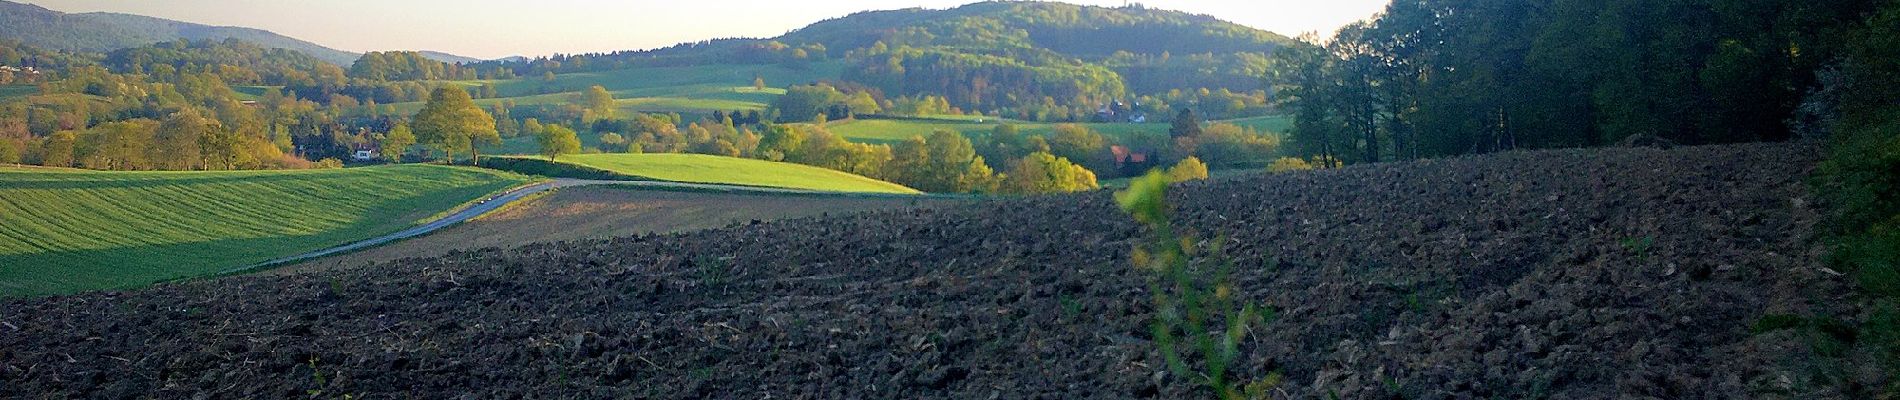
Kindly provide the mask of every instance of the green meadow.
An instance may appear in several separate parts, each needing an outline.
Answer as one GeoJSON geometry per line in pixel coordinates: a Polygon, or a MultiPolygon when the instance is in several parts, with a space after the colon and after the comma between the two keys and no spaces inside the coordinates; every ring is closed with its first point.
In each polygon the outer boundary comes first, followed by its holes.
{"type": "MultiPolygon", "coordinates": [[[[914,136],[927,136],[938,130],[948,130],[968,135],[987,133],[1000,123],[1016,124],[1020,132],[1027,134],[1049,135],[1058,123],[1030,122],[992,118],[958,116],[945,118],[893,119],[858,119],[834,122],[826,125],[829,131],[850,140],[871,143],[890,143],[902,141],[914,136]]],[[[1165,135],[1172,126],[1167,123],[1079,123],[1112,139],[1145,133],[1165,135]]],[[[1233,124],[1258,131],[1284,134],[1291,129],[1291,118],[1284,116],[1266,116],[1212,122],[1233,124]]]]}
{"type": "MultiPolygon", "coordinates": [[[[842,67],[836,63],[817,63],[801,68],[778,65],[710,65],[679,67],[648,67],[596,72],[558,74],[551,81],[538,76],[504,80],[454,81],[471,88],[493,84],[499,97],[475,100],[478,105],[491,106],[511,100],[518,106],[559,105],[593,85],[600,85],[614,94],[621,113],[650,112],[708,113],[714,111],[763,110],[790,85],[811,83],[840,75],[842,67]],[[762,90],[753,87],[754,77],[764,79],[768,87],[762,90]]],[[[407,114],[421,109],[422,102],[395,103],[396,112],[407,114]]]]}
{"type": "Polygon", "coordinates": [[[0,85],[0,100],[5,100],[33,95],[39,93],[39,89],[36,85],[24,84],[7,84],[5,85],[0,85]]]}
{"type": "MultiPolygon", "coordinates": [[[[632,179],[777,188],[833,192],[907,194],[916,194],[921,192],[901,185],[845,172],[798,164],[699,154],[646,154],[604,153],[562,156],[557,158],[557,164],[581,167],[579,171],[600,172],[632,179]]],[[[548,162],[543,158],[515,157],[486,162],[491,165],[510,164],[502,167],[518,171],[559,176],[564,169],[531,164],[548,162]]]]}
{"type": "Polygon", "coordinates": [[[482,169],[428,165],[403,165],[325,170],[208,172],[108,172],[55,169],[0,167],[0,297],[41,295],[138,286],[161,281],[210,275],[233,268],[396,232],[473,200],[531,181],[527,176],[482,169]]]}

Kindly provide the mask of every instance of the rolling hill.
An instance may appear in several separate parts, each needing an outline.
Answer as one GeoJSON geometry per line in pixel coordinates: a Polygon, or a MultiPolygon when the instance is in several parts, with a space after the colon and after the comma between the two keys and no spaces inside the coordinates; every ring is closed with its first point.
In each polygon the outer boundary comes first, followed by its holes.
{"type": "Polygon", "coordinates": [[[503,157],[485,161],[483,165],[523,173],[561,177],[629,179],[761,187],[827,192],[899,194],[917,194],[922,192],[904,186],[845,172],[798,164],[699,154],[634,154],[617,153],[613,154],[587,154],[564,156],[552,163],[540,158],[518,157],[503,157]]]}
{"type": "Polygon", "coordinates": [[[78,170],[0,167],[0,251],[0,297],[53,294],[141,285],[159,281],[214,274],[224,270],[394,232],[481,196],[527,182],[525,176],[480,169],[426,165],[407,165],[325,170],[213,172],[102,172],[78,170]]]}
{"type": "MultiPolygon", "coordinates": [[[[474,100],[478,104],[490,107],[506,103],[522,107],[557,106],[569,102],[572,94],[596,85],[602,86],[615,96],[617,108],[626,115],[639,112],[654,113],[677,112],[703,115],[714,111],[765,110],[774,99],[786,91],[781,87],[753,88],[751,84],[754,77],[786,84],[812,82],[837,76],[839,67],[834,63],[822,63],[801,68],[791,68],[779,65],[750,65],[726,64],[668,67],[636,67],[614,70],[560,74],[550,81],[534,78],[453,82],[472,88],[487,85],[493,86],[501,97],[474,100]]],[[[390,103],[397,112],[410,113],[420,110],[424,101],[390,103]]]]}
{"type": "Polygon", "coordinates": [[[0,1],[0,39],[17,40],[32,46],[49,49],[100,53],[183,38],[191,40],[235,38],[267,47],[300,51],[338,65],[347,66],[357,58],[358,54],[326,47],[264,30],[240,27],[212,26],[137,15],[114,13],[64,13],[29,4],[0,1]]]}
{"type": "Polygon", "coordinates": [[[426,51],[418,51],[423,56],[433,60],[454,64],[457,63],[472,63],[484,61],[480,59],[436,51],[426,51]]]}
{"type": "MultiPolygon", "coordinates": [[[[876,143],[895,143],[917,136],[927,137],[937,130],[948,130],[974,137],[986,134],[1000,124],[1014,124],[1022,133],[1034,135],[1050,135],[1058,123],[1048,123],[977,117],[952,118],[946,117],[887,119],[858,119],[830,122],[825,127],[832,132],[855,142],[876,143]]],[[[1165,135],[1170,127],[1169,123],[1078,123],[1092,130],[1110,137],[1119,139],[1138,134],[1165,135]]],[[[1264,133],[1284,134],[1290,130],[1291,118],[1283,116],[1269,116],[1226,120],[1208,121],[1209,124],[1219,123],[1232,124],[1264,133]]]]}
{"type": "Polygon", "coordinates": [[[1188,54],[1266,51],[1293,41],[1284,36],[1207,16],[1137,6],[1113,8],[1050,2],[987,1],[943,10],[918,8],[863,12],[819,22],[772,39],[786,43],[820,43],[833,50],[873,47],[878,41],[890,46],[945,46],[976,52],[990,52],[1012,48],[1039,48],[1082,59],[1101,60],[1121,51],[1137,54],[1188,54]]]}
{"type": "Polygon", "coordinates": [[[1063,100],[1077,98],[1105,99],[1165,93],[1171,90],[1226,89],[1241,93],[1262,90],[1268,52],[1292,42],[1288,37],[1206,16],[1136,6],[1112,8],[1048,2],[1009,2],[991,1],[947,9],[912,9],[864,12],[825,21],[771,39],[725,39],[683,44],[662,49],[595,54],[565,55],[526,61],[491,61],[478,64],[483,69],[506,67],[523,76],[605,71],[639,67],[732,64],[800,64],[830,61],[843,63],[839,74],[826,79],[855,82],[881,91],[886,97],[938,95],[969,111],[1033,106],[1046,97],[1063,100]]]}

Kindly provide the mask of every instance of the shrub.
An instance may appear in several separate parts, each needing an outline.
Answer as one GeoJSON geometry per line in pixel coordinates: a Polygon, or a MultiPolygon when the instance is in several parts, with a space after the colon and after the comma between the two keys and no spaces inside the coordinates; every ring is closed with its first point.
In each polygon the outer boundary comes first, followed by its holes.
{"type": "Polygon", "coordinates": [[[1002,183],[1003,190],[1016,194],[1059,193],[1089,190],[1099,187],[1095,175],[1090,171],[1063,158],[1042,152],[1036,152],[1012,162],[1002,183]]]}
{"type": "Polygon", "coordinates": [[[1184,154],[1191,154],[1210,164],[1223,166],[1234,165],[1267,160],[1278,151],[1281,144],[1279,137],[1269,134],[1264,134],[1232,124],[1218,123],[1208,126],[1202,134],[1187,141],[1177,141],[1177,145],[1192,149],[1177,149],[1184,154]]]}
{"type": "Polygon", "coordinates": [[[0,138],[0,164],[9,164],[20,163],[22,159],[22,154],[21,147],[18,143],[11,139],[0,138]]]}
{"type": "Polygon", "coordinates": [[[1315,169],[1314,165],[1301,158],[1293,157],[1282,157],[1269,164],[1267,168],[1270,173],[1282,173],[1286,172],[1310,170],[1315,169]]]}
{"type": "Polygon", "coordinates": [[[1170,182],[1183,182],[1195,180],[1203,180],[1208,179],[1209,175],[1207,166],[1199,158],[1190,156],[1167,170],[1168,177],[1170,182]]]}
{"type": "Polygon", "coordinates": [[[1881,113],[1880,118],[1871,118],[1838,127],[1828,159],[1821,163],[1818,192],[1828,200],[1834,211],[1832,229],[1835,246],[1831,261],[1841,268],[1852,271],[1858,276],[1864,289],[1883,296],[1900,298],[1900,108],[1881,113]]]}
{"type": "Polygon", "coordinates": [[[1900,25],[1900,3],[1887,2],[1858,31],[1843,37],[1850,55],[1843,67],[1839,93],[1829,94],[1840,103],[1820,114],[1836,118],[1827,129],[1832,143],[1827,158],[1820,166],[1815,188],[1832,211],[1829,234],[1833,247],[1830,260],[1836,267],[1854,273],[1864,291],[1872,297],[1867,319],[1860,325],[1865,342],[1884,353],[1884,364],[1888,374],[1884,397],[1900,397],[1900,77],[1892,73],[1900,64],[1900,35],[1895,35],[1895,27],[1900,25]]]}
{"type": "Polygon", "coordinates": [[[573,154],[580,151],[580,142],[575,131],[559,125],[547,125],[541,133],[537,135],[537,141],[540,148],[540,154],[552,162],[560,155],[573,154]]]}
{"type": "Polygon", "coordinates": [[[598,140],[603,151],[619,151],[628,149],[628,141],[621,135],[612,132],[600,134],[598,140]]]}
{"type": "MultiPolygon", "coordinates": [[[[1170,371],[1178,376],[1195,381],[1212,390],[1223,399],[1258,398],[1279,381],[1278,373],[1253,381],[1238,379],[1228,370],[1241,356],[1238,343],[1246,336],[1250,324],[1263,324],[1272,318],[1272,312],[1238,300],[1236,284],[1232,276],[1233,264],[1230,259],[1195,263],[1191,258],[1198,254],[1192,237],[1177,234],[1169,220],[1164,197],[1169,178],[1156,170],[1134,180],[1128,190],[1116,194],[1118,205],[1151,231],[1150,240],[1137,245],[1131,254],[1132,264],[1149,273],[1149,291],[1156,309],[1151,328],[1155,342],[1170,371]],[[1190,365],[1201,365],[1202,371],[1191,371],[1190,365]]],[[[1206,252],[1214,258],[1221,256],[1219,239],[1206,252]]]]}

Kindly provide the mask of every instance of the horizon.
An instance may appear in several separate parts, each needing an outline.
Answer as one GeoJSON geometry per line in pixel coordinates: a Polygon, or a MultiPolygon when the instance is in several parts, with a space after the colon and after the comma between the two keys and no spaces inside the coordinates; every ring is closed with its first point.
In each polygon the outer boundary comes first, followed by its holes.
{"type": "MultiPolygon", "coordinates": [[[[187,0],[171,2],[98,0],[19,0],[26,3],[65,13],[105,12],[138,15],[198,24],[260,29],[334,49],[357,53],[373,51],[431,51],[485,60],[519,56],[531,58],[561,54],[577,54],[656,49],[684,43],[727,38],[771,38],[815,23],[860,12],[911,8],[950,9],[978,2],[967,0],[914,0],[899,2],[848,0],[797,4],[723,0],[683,3],[647,1],[603,4],[586,0],[558,0],[516,8],[492,7],[505,2],[492,1],[473,4],[435,0],[390,3],[359,0],[290,3],[231,0],[187,0]],[[460,20],[504,20],[524,21],[505,28],[508,35],[488,35],[497,30],[494,25],[466,24],[460,20]],[[446,18],[413,18],[417,14],[438,13],[444,6],[461,8],[446,18]],[[639,14],[637,18],[611,19],[602,15],[639,14]],[[724,23],[706,23],[695,17],[725,18],[724,23]],[[597,12],[570,12],[577,8],[594,8],[597,12]],[[279,15],[301,15],[299,19],[273,18],[279,15]]],[[[1156,1],[1080,0],[1063,3],[1110,7],[1134,4],[1203,15],[1291,37],[1312,33],[1327,37],[1343,25],[1366,19],[1382,10],[1389,0],[1350,0],[1320,3],[1307,0],[1223,1],[1165,0],[1156,1]]]]}

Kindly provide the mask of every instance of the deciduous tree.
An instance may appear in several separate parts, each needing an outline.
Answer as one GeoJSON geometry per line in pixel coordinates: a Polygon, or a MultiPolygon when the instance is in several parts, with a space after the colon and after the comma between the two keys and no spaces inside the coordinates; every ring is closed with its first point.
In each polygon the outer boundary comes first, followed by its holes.
{"type": "Polygon", "coordinates": [[[579,152],[581,144],[575,131],[560,125],[547,125],[542,134],[537,136],[537,140],[540,147],[540,154],[554,162],[559,155],[573,154],[579,152]]]}
{"type": "Polygon", "coordinates": [[[598,119],[610,119],[614,117],[616,109],[614,96],[602,86],[595,84],[582,93],[581,104],[589,114],[587,117],[589,122],[598,119]]]}
{"type": "Polygon", "coordinates": [[[1170,181],[1175,183],[1196,180],[1204,180],[1209,177],[1209,173],[1206,164],[1196,157],[1189,156],[1168,169],[1167,173],[1170,181]]]}
{"type": "Polygon", "coordinates": [[[216,122],[200,116],[197,112],[188,108],[173,114],[159,125],[148,153],[154,167],[163,170],[184,170],[197,168],[202,166],[201,138],[217,127],[216,122]]]}
{"type": "Polygon", "coordinates": [[[131,120],[105,123],[88,130],[81,136],[77,154],[78,162],[86,168],[108,170],[147,170],[152,166],[145,150],[151,145],[153,133],[158,123],[148,119],[131,120]]]}
{"type": "Polygon", "coordinates": [[[1094,170],[1105,170],[1112,166],[1112,160],[1107,159],[1107,138],[1083,125],[1075,124],[1059,124],[1054,127],[1054,132],[1048,140],[1048,151],[1056,156],[1079,163],[1094,170]]]}
{"type": "Polygon", "coordinates": [[[1201,121],[1199,116],[1191,109],[1187,108],[1183,108],[1179,114],[1175,117],[1173,122],[1169,131],[1172,137],[1195,137],[1202,133],[1201,121]]]}
{"type": "Polygon", "coordinates": [[[398,123],[385,135],[381,145],[381,153],[384,158],[393,162],[400,162],[403,155],[409,147],[417,142],[417,138],[407,124],[398,123]]]}
{"type": "Polygon", "coordinates": [[[485,111],[474,104],[467,92],[458,86],[450,85],[435,90],[426,104],[413,118],[414,123],[413,130],[420,141],[437,147],[444,151],[448,162],[452,163],[457,151],[469,151],[472,162],[479,164],[479,155],[476,146],[499,143],[500,139],[493,118],[485,111]]]}
{"type": "Polygon", "coordinates": [[[1036,152],[1011,162],[1002,183],[1002,189],[1006,192],[1018,194],[1061,193],[1094,189],[1099,187],[1094,173],[1063,158],[1044,152],[1036,152]]]}
{"type": "Polygon", "coordinates": [[[21,145],[13,139],[7,138],[0,138],[0,164],[16,164],[21,162],[22,154],[21,145]]]}
{"type": "Polygon", "coordinates": [[[49,135],[42,145],[41,165],[53,167],[70,167],[74,165],[78,136],[75,131],[59,131],[49,135]]]}
{"type": "Polygon", "coordinates": [[[601,134],[598,139],[602,150],[606,151],[619,152],[627,149],[627,141],[623,136],[616,133],[609,132],[601,134]]]}

